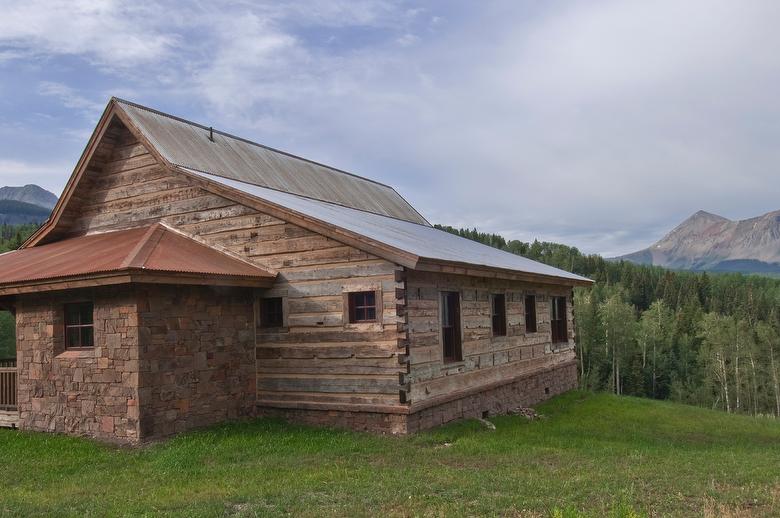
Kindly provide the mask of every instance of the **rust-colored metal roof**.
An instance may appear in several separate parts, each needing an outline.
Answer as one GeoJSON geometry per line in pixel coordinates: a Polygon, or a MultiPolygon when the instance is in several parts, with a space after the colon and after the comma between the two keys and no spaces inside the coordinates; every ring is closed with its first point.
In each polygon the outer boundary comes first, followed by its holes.
{"type": "Polygon", "coordinates": [[[119,272],[133,272],[176,274],[193,274],[205,276],[269,280],[275,279],[275,274],[233,257],[175,232],[158,222],[150,226],[119,231],[75,237],[50,244],[0,254],[0,286],[17,285],[25,282],[79,277],[92,274],[119,272]]]}

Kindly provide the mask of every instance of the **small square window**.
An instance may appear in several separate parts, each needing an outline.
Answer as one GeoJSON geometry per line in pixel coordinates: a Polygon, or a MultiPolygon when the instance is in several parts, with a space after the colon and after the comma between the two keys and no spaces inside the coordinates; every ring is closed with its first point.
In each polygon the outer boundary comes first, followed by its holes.
{"type": "Polygon", "coordinates": [[[372,291],[367,291],[363,292],[353,292],[348,294],[349,316],[349,323],[373,322],[377,321],[376,292],[372,291]]]}
{"type": "Polygon", "coordinates": [[[260,328],[268,328],[283,327],[283,299],[280,297],[275,297],[273,298],[264,298],[260,299],[260,328]]]}
{"type": "Polygon", "coordinates": [[[94,340],[93,317],[94,308],[91,302],[84,303],[65,304],[65,339],[66,347],[70,348],[85,347],[94,347],[94,340]]]}

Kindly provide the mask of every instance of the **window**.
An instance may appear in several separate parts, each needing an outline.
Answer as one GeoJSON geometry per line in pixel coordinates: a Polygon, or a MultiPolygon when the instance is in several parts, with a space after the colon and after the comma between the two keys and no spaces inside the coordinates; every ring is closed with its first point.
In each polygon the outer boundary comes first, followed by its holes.
{"type": "Polygon", "coordinates": [[[442,292],[441,297],[441,321],[443,348],[443,358],[445,362],[462,361],[461,335],[460,314],[460,296],[458,292],[442,292]]]}
{"type": "Polygon", "coordinates": [[[551,297],[551,326],[552,342],[555,343],[568,342],[567,323],[567,318],[566,297],[551,297]]]}
{"type": "Polygon", "coordinates": [[[506,315],[505,294],[493,294],[491,297],[491,311],[493,336],[506,336],[506,315]]]}
{"type": "Polygon", "coordinates": [[[535,295],[526,295],[524,304],[525,306],[525,315],[526,333],[536,333],[537,331],[536,299],[535,295]]]}
{"type": "Polygon", "coordinates": [[[348,294],[349,316],[349,323],[373,322],[377,321],[376,292],[372,291],[366,291],[364,292],[353,292],[348,294]]]}
{"type": "Polygon", "coordinates": [[[260,328],[274,328],[283,326],[283,301],[281,297],[275,297],[273,298],[264,298],[260,299],[260,328]]]}
{"type": "Polygon", "coordinates": [[[94,347],[93,312],[93,305],[90,301],[86,303],[68,304],[65,305],[65,339],[66,347],[70,348],[83,347],[94,347]]]}

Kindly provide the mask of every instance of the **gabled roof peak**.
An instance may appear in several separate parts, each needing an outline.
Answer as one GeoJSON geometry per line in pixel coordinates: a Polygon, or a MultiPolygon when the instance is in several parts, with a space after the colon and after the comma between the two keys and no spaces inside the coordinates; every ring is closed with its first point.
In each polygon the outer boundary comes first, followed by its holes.
{"type": "Polygon", "coordinates": [[[413,222],[430,225],[407,201],[388,185],[254,142],[250,140],[119,98],[114,97],[110,100],[121,108],[129,117],[134,125],[169,164],[251,184],[413,222]]]}
{"type": "Polygon", "coordinates": [[[139,109],[189,125],[201,128],[205,132],[209,132],[265,149],[272,152],[282,154],[294,159],[299,160],[343,174],[347,175],[388,188],[393,189],[390,185],[326,164],[310,159],[282,150],[268,146],[234,134],[181,117],[164,112],[138,103],[114,96],[112,96],[111,101],[121,104],[139,109]]]}

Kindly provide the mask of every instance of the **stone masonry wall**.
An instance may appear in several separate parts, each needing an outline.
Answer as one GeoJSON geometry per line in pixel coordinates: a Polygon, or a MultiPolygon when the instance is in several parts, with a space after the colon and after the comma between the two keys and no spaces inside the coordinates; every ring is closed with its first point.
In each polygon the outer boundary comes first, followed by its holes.
{"type": "Polygon", "coordinates": [[[139,396],[141,403],[140,430],[142,440],[157,439],[187,430],[253,414],[256,396],[254,318],[252,291],[247,289],[163,286],[150,286],[138,289],[140,364],[139,396]]]}
{"type": "Polygon", "coordinates": [[[138,412],[138,333],[135,300],[129,288],[116,287],[51,294],[31,295],[20,298],[17,303],[17,341],[19,425],[21,429],[57,432],[94,437],[115,442],[135,442],[139,439],[138,412]],[[66,350],[64,342],[64,303],[90,301],[94,303],[95,347],[88,350],[66,350]]]}

